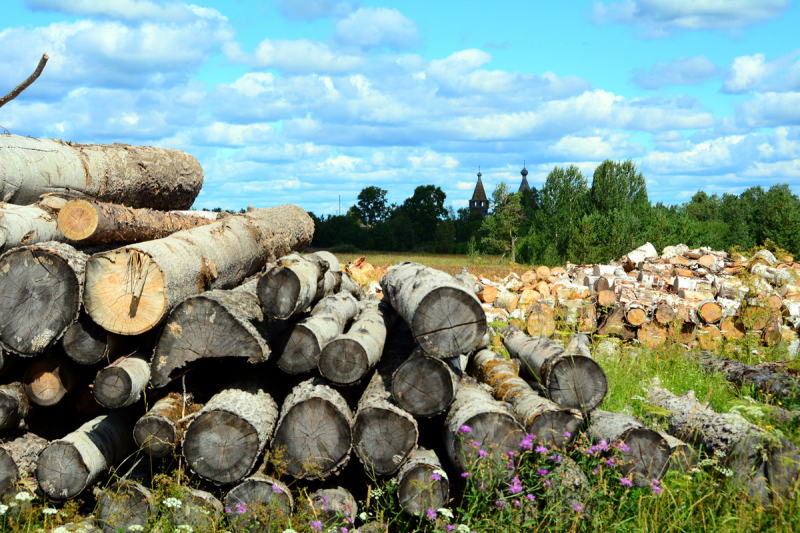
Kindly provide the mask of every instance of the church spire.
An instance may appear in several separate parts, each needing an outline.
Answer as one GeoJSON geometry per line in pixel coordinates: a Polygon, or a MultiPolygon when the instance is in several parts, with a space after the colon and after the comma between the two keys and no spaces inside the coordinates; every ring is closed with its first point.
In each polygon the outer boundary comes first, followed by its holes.
{"type": "Polygon", "coordinates": [[[527,180],[528,171],[525,167],[525,162],[524,160],[523,168],[521,172],[522,177],[522,181],[518,190],[518,192],[519,192],[526,191],[524,190],[530,191],[530,187],[527,180]]]}
{"type": "Polygon", "coordinates": [[[472,198],[469,202],[469,209],[481,212],[485,217],[488,213],[489,203],[481,180],[482,176],[479,166],[479,171],[477,175],[478,179],[474,190],[472,198]]]}

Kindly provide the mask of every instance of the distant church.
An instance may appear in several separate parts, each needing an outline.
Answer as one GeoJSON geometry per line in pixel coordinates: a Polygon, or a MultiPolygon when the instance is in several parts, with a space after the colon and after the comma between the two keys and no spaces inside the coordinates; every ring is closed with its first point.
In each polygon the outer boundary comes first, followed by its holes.
{"type": "MultiPolygon", "coordinates": [[[[478,180],[474,190],[472,198],[469,202],[469,209],[480,212],[484,217],[488,214],[489,208],[489,204],[481,178],[483,177],[479,169],[478,175],[477,173],[478,180]]],[[[521,173],[522,177],[522,181],[517,192],[530,191],[530,187],[527,180],[528,172],[524,164],[521,173]]]]}

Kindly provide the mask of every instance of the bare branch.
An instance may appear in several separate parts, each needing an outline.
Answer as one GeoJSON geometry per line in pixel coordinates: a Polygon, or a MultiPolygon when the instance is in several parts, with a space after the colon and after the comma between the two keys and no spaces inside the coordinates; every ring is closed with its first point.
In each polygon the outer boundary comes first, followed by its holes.
{"type": "Polygon", "coordinates": [[[1,98],[0,99],[0,108],[15,98],[23,91],[29,87],[41,74],[45,65],[49,58],[47,54],[44,53],[36,69],[31,76],[19,85],[7,95],[1,98]]]}

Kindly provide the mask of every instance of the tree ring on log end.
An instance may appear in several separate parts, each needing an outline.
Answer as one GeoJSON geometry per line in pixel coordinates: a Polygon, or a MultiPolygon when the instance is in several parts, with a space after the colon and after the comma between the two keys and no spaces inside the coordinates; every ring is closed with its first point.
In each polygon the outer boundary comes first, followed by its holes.
{"type": "Polygon", "coordinates": [[[130,375],[122,368],[118,366],[109,366],[98,373],[94,383],[93,392],[97,401],[105,407],[112,409],[122,407],[130,398],[133,385],[130,375]]]}
{"type": "MultiPolygon", "coordinates": [[[[65,385],[70,385],[69,381],[66,384],[62,381],[61,369],[59,364],[52,360],[48,359],[44,359],[35,362],[26,370],[22,381],[24,390],[30,401],[38,405],[47,407],[55,405],[59,403],[69,391],[65,385]]],[[[69,380],[69,376],[65,375],[62,378],[69,380]]]]}
{"type": "Polygon", "coordinates": [[[564,449],[571,439],[564,436],[566,432],[573,436],[577,436],[583,423],[582,418],[572,415],[570,412],[563,410],[544,412],[535,418],[528,428],[528,433],[536,435],[535,442],[543,442],[547,445],[564,449]]]}
{"type": "Polygon", "coordinates": [[[137,489],[135,485],[123,482],[115,484],[103,491],[97,501],[96,520],[101,529],[105,533],[115,533],[119,531],[130,531],[132,526],[140,526],[144,528],[147,526],[147,520],[150,514],[150,503],[148,499],[148,494],[137,489]]]}
{"type": "Polygon", "coordinates": [[[62,339],[62,345],[69,358],[82,365],[90,365],[100,362],[107,355],[108,347],[108,335],[106,331],[93,322],[88,315],[81,313],[80,317],[67,329],[62,339]]]}
{"type": "Polygon", "coordinates": [[[10,452],[4,448],[0,448],[0,494],[4,494],[8,489],[12,487],[19,477],[19,469],[10,452]]]}
{"type": "Polygon", "coordinates": [[[96,210],[93,205],[86,201],[78,199],[69,202],[60,209],[58,216],[58,229],[69,239],[79,241],[85,239],[93,234],[97,227],[98,223],[98,216],[96,210]]]}
{"type": "Polygon", "coordinates": [[[562,407],[589,411],[600,405],[607,394],[607,379],[603,370],[593,359],[584,356],[570,355],[561,358],[548,372],[547,383],[548,394],[550,399],[562,407]]]}
{"type": "Polygon", "coordinates": [[[271,449],[286,448],[285,457],[287,461],[286,471],[293,476],[310,479],[326,477],[350,452],[352,435],[350,423],[334,404],[321,398],[312,397],[293,406],[282,419],[280,425],[276,430],[271,449]]]}
{"type": "Polygon", "coordinates": [[[623,453],[624,464],[622,468],[622,473],[633,481],[634,485],[638,487],[648,487],[651,479],[661,479],[669,465],[671,450],[665,439],[659,434],[651,429],[642,427],[630,430],[619,438],[628,446],[629,451],[623,453]]]}
{"type": "Polygon", "coordinates": [[[54,341],[63,332],[76,316],[80,302],[80,292],[75,273],[66,260],[53,253],[48,253],[40,249],[22,248],[5,253],[0,260],[0,301],[3,311],[0,315],[0,337],[6,347],[17,353],[30,356],[40,353],[54,341]]]}
{"type": "Polygon", "coordinates": [[[297,274],[291,268],[273,268],[258,280],[257,293],[269,316],[282,319],[289,318],[295,310],[295,306],[301,289],[301,282],[297,274]]]}
{"type": "Polygon", "coordinates": [[[317,364],[320,352],[320,347],[316,335],[310,330],[301,324],[291,329],[285,342],[276,363],[283,371],[293,374],[297,374],[309,372],[317,368],[317,364]]]}
{"type": "Polygon", "coordinates": [[[446,505],[449,495],[449,482],[442,480],[434,480],[432,476],[436,469],[433,465],[421,464],[414,467],[403,476],[403,481],[398,487],[398,499],[401,506],[406,513],[415,516],[420,516],[429,509],[438,509],[446,505]]]}
{"type": "Polygon", "coordinates": [[[320,354],[318,364],[320,373],[332,382],[341,385],[348,385],[359,381],[370,367],[368,355],[360,343],[348,338],[338,338],[327,344],[320,354]]]}
{"type": "Polygon", "coordinates": [[[165,417],[158,415],[149,415],[139,419],[134,427],[134,439],[147,454],[155,458],[162,458],[169,454],[174,448],[177,437],[175,429],[172,423],[165,417]]]}
{"type": "Polygon", "coordinates": [[[399,415],[392,410],[375,407],[358,410],[353,427],[353,439],[355,451],[367,469],[378,475],[386,475],[395,472],[405,461],[417,445],[418,431],[413,422],[407,418],[399,415]]]}
{"type": "MultiPolygon", "coordinates": [[[[463,435],[463,443],[461,437],[457,436],[454,445],[455,456],[459,469],[463,472],[467,471],[479,459],[479,450],[491,451],[500,462],[508,458],[508,452],[513,452],[518,456],[519,444],[524,439],[524,434],[518,422],[511,416],[503,412],[489,411],[477,414],[467,419],[463,424],[471,428],[471,432],[463,435]],[[480,444],[480,448],[473,445],[474,442],[480,444]]],[[[509,478],[513,474],[513,470],[505,470],[504,472],[509,478]]]]}
{"type": "Polygon", "coordinates": [[[67,442],[55,442],[44,449],[37,460],[36,475],[40,488],[50,497],[58,500],[74,498],[83,490],[88,482],[90,473],[81,455],[75,446],[67,442]]]}
{"type": "Polygon", "coordinates": [[[168,305],[164,275],[156,263],[146,254],[133,249],[122,249],[91,256],[86,264],[86,283],[84,295],[84,304],[87,312],[98,325],[111,332],[126,335],[135,335],[146,332],[158,324],[165,315],[168,305]]]}
{"type": "Polygon", "coordinates": [[[221,484],[233,483],[245,477],[250,471],[260,450],[258,432],[249,422],[229,412],[214,409],[200,415],[187,428],[183,444],[183,453],[192,470],[200,476],[221,484]]]}
{"type": "Polygon", "coordinates": [[[238,505],[244,505],[248,512],[241,515],[235,514],[229,515],[233,531],[248,531],[253,533],[270,530],[263,521],[253,524],[252,516],[257,513],[266,512],[271,520],[278,521],[282,518],[289,518],[293,511],[294,503],[288,487],[265,476],[256,476],[246,479],[240,484],[230,490],[224,499],[224,504],[227,508],[235,510],[238,505]]]}
{"type": "Polygon", "coordinates": [[[392,378],[392,395],[394,400],[404,409],[415,416],[428,417],[436,415],[445,410],[455,399],[454,383],[449,369],[444,361],[430,357],[416,357],[412,356],[397,368],[392,378]]]}
{"type": "Polygon", "coordinates": [[[485,314],[479,302],[465,291],[446,286],[436,288],[424,296],[417,307],[410,325],[415,338],[427,354],[439,358],[449,358],[470,352],[479,345],[486,332],[486,321],[485,314]]]}

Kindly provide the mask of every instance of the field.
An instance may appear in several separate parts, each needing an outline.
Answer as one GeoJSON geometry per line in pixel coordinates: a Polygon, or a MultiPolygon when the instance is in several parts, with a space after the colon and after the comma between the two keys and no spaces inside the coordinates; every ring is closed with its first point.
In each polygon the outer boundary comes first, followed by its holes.
{"type": "Polygon", "coordinates": [[[530,268],[525,265],[510,265],[508,261],[500,256],[486,255],[471,257],[464,255],[448,254],[416,254],[406,253],[372,252],[367,251],[354,253],[335,254],[342,265],[364,256],[366,261],[377,267],[389,264],[394,264],[404,261],[412,261],[444,271],[453,275],[459,273],[463,267],[467,267],[470,273],[474,275],[481,274],[487,276],[497,276],[502,277],[513,271],[519,275],[530,268]]]}

